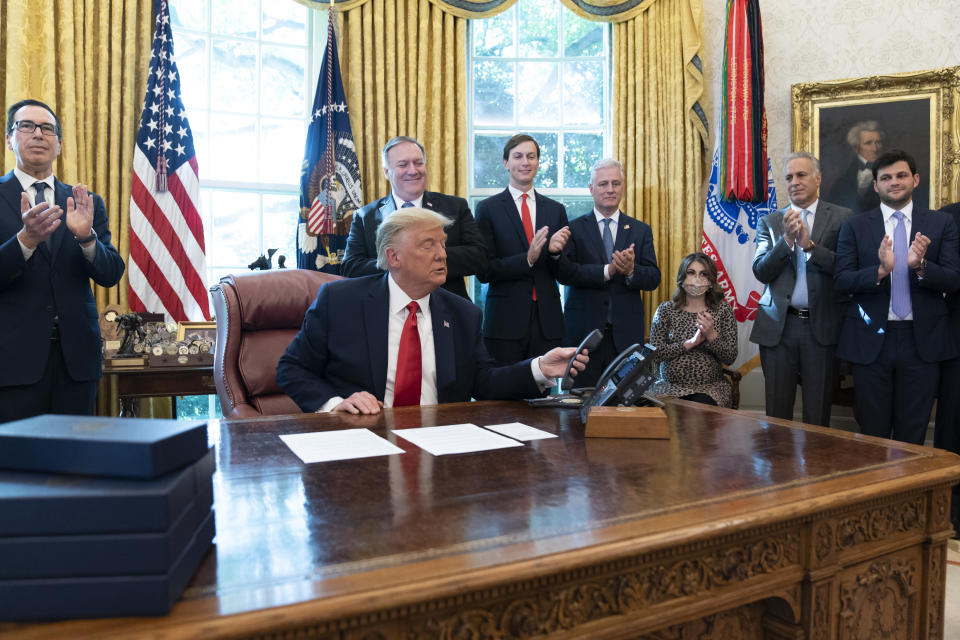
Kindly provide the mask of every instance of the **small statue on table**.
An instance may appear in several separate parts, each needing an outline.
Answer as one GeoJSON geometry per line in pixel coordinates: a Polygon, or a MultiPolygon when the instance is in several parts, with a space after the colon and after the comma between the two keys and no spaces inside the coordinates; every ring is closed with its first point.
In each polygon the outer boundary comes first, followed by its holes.
{"type": "Polygon", "coordinates": [[[143,320],[139,314],[131,312],[116,316],[115,320],[123,334],[122,342],[118,351],[113,357],[116,358],[122,358],[139,357],[140,354],[135,353],[134,346],[138,339],[142,341],[146,336],[143,326],[143,320]]]}

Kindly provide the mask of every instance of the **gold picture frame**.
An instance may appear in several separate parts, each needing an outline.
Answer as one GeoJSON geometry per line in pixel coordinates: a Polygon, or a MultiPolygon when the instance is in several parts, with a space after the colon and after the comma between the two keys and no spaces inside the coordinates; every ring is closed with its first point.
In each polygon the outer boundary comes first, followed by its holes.
{"type": "Polygon", "coordinates": [[[931,70],[821,82],[798,83],[791,86],[792,122],[792,146],[794,150],[807,150],[821,159],[823,180],[820,190],[826,200],[835,201],[830,196],[841,192],[842,180],[850,177],[851,163],[856,162],[856,153],[847,142],[847,136],[855,124],[867,121],[877,121],[882,133],[884,149],[901,148],[915,156],[920,182],[913,199],[919,206],[934,209],[960,200],[960,145],[957,106],[960,101],[960,66],[931,70]]]}
{"type": "Polygon", "coordinates": [[[194,322],[186,321],[178,323],[177,332],[177,341],[183,341],[188,334],[197,333],[201,334],[205,339],[208,338],[211,342],[215,342],[216,332],[216,321],[204,321],[194,322]]]}

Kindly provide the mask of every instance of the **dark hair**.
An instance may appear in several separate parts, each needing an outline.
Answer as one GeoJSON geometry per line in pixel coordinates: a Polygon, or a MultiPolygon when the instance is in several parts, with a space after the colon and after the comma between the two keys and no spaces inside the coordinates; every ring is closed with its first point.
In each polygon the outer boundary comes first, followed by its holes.
{"type": "Polygon", "coordinates": [[[678,271],[676,281],[677,287],[673,295],[672,300],[677,307],[684,307],[687,302],[687,295],[682,286],[683,281],[686,276],[686,271],[693,262],[700,262],[706,269],[706,275],[710,284],[705,296],[705,302],[709,308],[714,309],[724,300],[717,284],[718,270],[713,260],[705,254],[700,252],[694,252],[685,256],[681,261],[678,271]]]}
{"type": "Polygon", "coordinates": [[[916,162],[912,155],[905,151],[900,149],[892,149],[879,156],[872,166],[872,172],[874,180],[876,180],[878,171],[883,168],[888,167],[898,162],[903,161],[907,163],[912,175],[916,175],[917,171],[916,162]]]}
{"type": "Polygon", "coordinates": [[[536,149],[538,160],[540,156],[540,149],[539,145],[534,138],[526,134],[516,134],[509,139],[504,146],[503,155],[503,159],[504,161],[508,160],[509,156],[511,150],[520,144],[526,142],[532,142],[536,149]]]}
{"type": "Polygon", "coordinates": [[[9,134],[13,131],[14,117],[18,110],[26,106],[36,106],[41,107],[48,111],[53,117],[55,121],[56,131],[58,139],[62,140],[62,130],[60,121],[53,109],[43,102],[31,99],[26,99],[17,102],[10,106],[7,111],[6,133],[9,134]]]}

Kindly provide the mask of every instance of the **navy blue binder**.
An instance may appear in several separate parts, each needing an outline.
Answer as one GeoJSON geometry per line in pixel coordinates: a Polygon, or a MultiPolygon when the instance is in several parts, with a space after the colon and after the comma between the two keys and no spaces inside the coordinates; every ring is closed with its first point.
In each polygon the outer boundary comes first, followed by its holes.
{"type": "Polygon", "coordinates": [[[26,536],[152,532],[165,532],[177,521],[197,494],[209,486],[215,469],[215,451],[211,450],[194,464],[153,480],[139,480],[0,471],[0,536],[26,536]]]}
{"type": "Polygon", "coordinates": [[[0,537],[0,580],[92,576],[159,574],[168,571],[185,549],[210,511],[213,502],[212,483],[208,481],[206,488],[194,497],[190,505],[167,531],[154,533],[132,533],[58,536],[0,537]]]}
{"type": "Polygon", "coordinates": [[[212,510],[169,571],[156,575],[117,576],[23,580],[0,580],[0,620],[8,621],[129,616],[151,616],[166,615],[184,590],[206,554],[215,534],[215,519],[212,510]]]}
{"type": "Polygon", "coordinates": [[[155,478],[199,459],[207,452],[206,423],[189,421],[54,415],[43,415],[0,425],[0,468],[30,471],[138,478],[155,478]]]}

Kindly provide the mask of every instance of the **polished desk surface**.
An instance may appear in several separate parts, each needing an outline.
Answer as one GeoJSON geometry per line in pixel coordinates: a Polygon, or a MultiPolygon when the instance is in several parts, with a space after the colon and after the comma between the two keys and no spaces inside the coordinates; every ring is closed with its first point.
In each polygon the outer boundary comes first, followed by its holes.
{"type": "Polygon", "coordinates": [[[488,587],[504,580],[531,579],[588,565],[605,557],[649,552],[817,513],[864,496],[901,493],[932,484],[946,484],[960,477],[960,459],[946,452],[772,419],[757,419],[741,413],[678,401],[670,404],[672,437],[668,440],[585,439],[578,412],[566,409],[531,409],[517,403],[470,403],[388,410],[377,416],[305,415],[226,421],[211,426],[211,440],[217,443],[218,472],[215,477],[216,543],[174,611],[166,618],[75,621],[37,625],[0,626],[0,636],[20,637],[157,634],[163,637],[204,637],[250,635],[277,627],[295,629],[320,621],[341,619],[488,587]],[[392,429],[470,422],[484,425],[520,421],[561,436],[510,449],[435,457],[391,433],[392,429]],[[278,439],[278,434],[366,426],[405,450],[406,454],[305,465],[278,439]]]}

